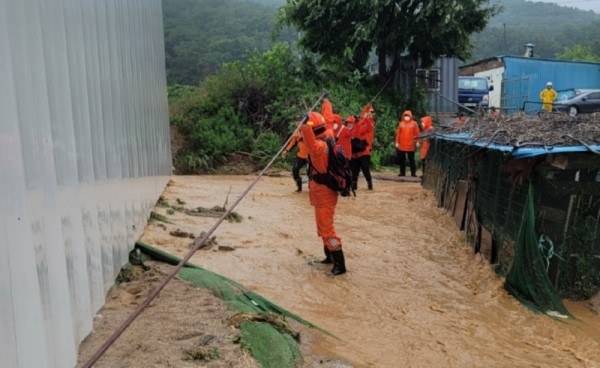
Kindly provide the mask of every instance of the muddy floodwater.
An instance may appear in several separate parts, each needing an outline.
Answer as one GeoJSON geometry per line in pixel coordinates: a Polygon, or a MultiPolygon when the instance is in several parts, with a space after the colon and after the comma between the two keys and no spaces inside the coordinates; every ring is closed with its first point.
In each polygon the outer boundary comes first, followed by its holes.
{"type": "MultiPolygon", "coordinates": [[[[224,221],[214,233],[218,244],[233,247],[235,251],[220,251],[215,247],[199,250],[192,259],[193,263],[232,279],[332,333],[337,338],[317,333],[305,342],[318,354],[339,359],[349,367],[600,367],[600,319],[598,301],[567,302],[567,306],[577,319],[571,320],[556,319],[529,311],[504,290],[503,282],[480,256],[473,253],[448,214],[437,207],[434,195],[416,183],[404,183],[387,180],[381,176],[374,181],[375,190],[368,192],[363,178],[356,197],[340,198],[335,217],[336,232],[342,238],[348,272],[335,278],[328,275],[331,267],[312,263],[322,258],[322,244],[316,233],[313,209],[308,203],[308,192],[294,193],[294,181],[285,174],[281,177],[263,177],[233,211],[244,217],[240,223],[224,221]]],[[[162,197],[170,203],[183,202],[186,208],[231,205],[253,180],[254,176],[174,176],[162,197]]],[[[189,240],[174,238],[158,226],[148,226],[141,240],[179,256],[187,254],[189,240]]],[[[178,212],[169,216],[180,230],[197,234],[214,226],[216,218],[191,216],[178,212]]]]}

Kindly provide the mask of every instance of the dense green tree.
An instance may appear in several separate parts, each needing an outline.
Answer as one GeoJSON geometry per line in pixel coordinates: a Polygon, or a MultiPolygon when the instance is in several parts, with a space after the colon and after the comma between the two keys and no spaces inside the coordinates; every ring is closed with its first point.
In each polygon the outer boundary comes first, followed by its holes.
{"type": "Polygon", "coordinates": [[[562,54],[558,55],[558,59],[576,61],[596,62],[600,62],[600,56],[594,53],[591,46],[577,44],[572,47],[564,49],[566,50],[562,54]]]}
{"type": "Polygon", "coordinates": [[[489,5],[487,0],[418,1],[402,0],[288,0],[287,5],[280,9],[279,18],[280,24],[287,24],[295,27],[301,31],[299,45],[310,51],[321,55],[325,62],[332,62],[353,69],[365,70],[370,51],[374,50],[377,56],[380,78],[385,79],[394,72],[398,65],[399,56],[406,53],[415,60],[420,60],[423,65],[428,66],[441,55],[456,56],[461,59],[466,59],[470,55],[471,45],[468,38],[471,33],[483,30],[489,18],[498,11],[498,5],[489,5]]]}

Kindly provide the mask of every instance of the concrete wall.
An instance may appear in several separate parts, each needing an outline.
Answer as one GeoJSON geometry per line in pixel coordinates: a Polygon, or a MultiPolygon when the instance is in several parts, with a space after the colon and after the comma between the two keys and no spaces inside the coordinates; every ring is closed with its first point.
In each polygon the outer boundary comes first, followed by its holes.
{"type": "Polygon", "coordinates": [[[0,354],[2,367],[73,367],[76,363],[78,345],[91,330],[94,313],[103,305],[105,294],[145,225],[151,209],[168,180],[171,165],[161,0],[0,0],[0,354]]]}

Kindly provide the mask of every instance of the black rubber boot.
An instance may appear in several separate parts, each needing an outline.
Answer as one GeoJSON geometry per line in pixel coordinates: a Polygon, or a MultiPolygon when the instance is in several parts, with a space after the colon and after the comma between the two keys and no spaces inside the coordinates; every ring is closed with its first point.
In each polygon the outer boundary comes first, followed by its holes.
{"type": "Polygon", "coordinates": [[[373,188],[372,181],[369,181],[367,182],[368,186],[368,190],[373,190],[373,188]]]}
{"type": "Polygon", "coordinates": [[[330,252],[331,256],[332,257],[334,266],[331,272],[334,276],[339,275],[340,275],[346,272],[344,255],[342,250],[338,250],[340,251],[336,251],[330,252]]]}
{"type": "Polygon", "coordinates": [[[296,179],[297,188],[296,192],[302,192],[302,179],[298,179],[297,181],[296,179]]]}
{"type": "Polygon", "coordinates": [[[357,190],[357,181],[353,181],[351,185],[351,186],[353,190],[357,190]]]}
{"type": "Polygon", "coordinates": [[[325,256],[325,258],[319,263],[325,264],[329,264],[333,263],[330,250],[324,245],[323,248],[325,256]]]}

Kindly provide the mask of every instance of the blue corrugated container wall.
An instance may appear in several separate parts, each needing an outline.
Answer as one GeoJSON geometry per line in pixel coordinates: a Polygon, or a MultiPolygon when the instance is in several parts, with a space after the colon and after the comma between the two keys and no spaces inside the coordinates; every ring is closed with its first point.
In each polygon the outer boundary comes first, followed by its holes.
{"type": "Polygon", "coordinates": [[[451,102],[454,101],[458,101],[458,63],[457,58],[441,57],[436,62],[434,68],[440,69],[440,86],[439,91],[428,91],[428,97],[430,105],[429,109],[431,113],[452,113],[457,111],[456,103],[451,102]],[[447,99],[442,98],[439,95],[445,96],[447,99]]]}
{"type": "Polygon", "coordinates": [[[560,91],[578,88],[600,88],[600,63],[564,61],[560,60],[531,58],[510,56],[503,56],[505,72],[502,89],[502,105],[515,111],[524,107],[526,111],[537,110],[541,108],[539,96],[540,91],[545,88],[547,82],[552,81],[555,90],[560,91]]]}

